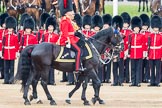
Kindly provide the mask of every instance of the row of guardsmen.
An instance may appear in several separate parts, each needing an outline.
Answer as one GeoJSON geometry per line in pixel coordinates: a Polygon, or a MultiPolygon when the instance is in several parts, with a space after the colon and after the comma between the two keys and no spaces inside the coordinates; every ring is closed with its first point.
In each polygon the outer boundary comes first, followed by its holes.
{"type": "MultiPolygon", "coordinates": [[[[82,17],[78,14],[75,14],[74,21],[77,24],[73,23],[75,29],[80,29],[86,38],[89,38],[101,30],[112,26],[116,23],[119,23],[119,29],[124,39],[124,50],[120,54],[119,61],[115,60],[119,57],[115,56],[113,58],[112,66],[111,66],[111,62],[99,68],[99,72],[98,74],[101,81],[109,83],[111,78],[111,67],[113,72],[113,82],[112,86],[123,86],[124,82],[128,83],[131,82],[131,86],[136,86],[141,87],[140,83],[145,82],[150,82],[150,86],[160,86],[161,76],[162,43],[162,36],[160,30],[162,25],[161,20],[159,16],[154,16],[150,19],[147,14],[141,14],[139,17],[135,16],[131,19],[130,15],[126,12],[123,12],[120,16],[118,15],[113,17],[108,14],[102,16],[98,15],[90,16],[91,15],[86,15],[82,17]]],[[[51,16],[47,13],[43,13],[40,17],[41,21],[40,25],[40,29],[35,33],[33,32],[35,23],[31,16],[25,13],[21,16],[20,23],[20,29],[16,34],[14,31],[17,25],[15,18],[11,17],[6,13],[2,13],[0,17],[0,23],[1,27],[0,32],[0,65],[1,77],[4,77],[4,84],[14,83],[10,81],[14,75],[14,63],[16,58],[23,49],[24,48],[29,45],[38,44],[42,42],[47,42],[54,43],[58,44],[59,36],[60,35],[55,32],[57,23],[55,18],[51,16]]],[[[49,76],[49,84],[55,84],[54,73],[53,67],[51,68],[49,76]]],[[[70,79],[70,84],[74,84],[74,80],[70,79]]],[[[100,56],[102,56],[104,60],[105,58],[104,54],[100,56]]],[[[67,78],[63,78],[63,80],[67,78]]],[[[106,50],[109,51],[109,49],[106,50]]]]}

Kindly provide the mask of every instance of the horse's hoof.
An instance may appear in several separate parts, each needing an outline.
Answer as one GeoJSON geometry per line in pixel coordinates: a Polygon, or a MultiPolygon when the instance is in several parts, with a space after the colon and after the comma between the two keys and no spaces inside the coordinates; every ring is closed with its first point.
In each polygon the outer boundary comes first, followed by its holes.
{"type": "Polygon", "coordinates": [[[106,103],[102,100],[99,100],[99,104],[104,104],[106,103]]]}
{"type": "Polygon", "coordinates": [[[50,103],[50,105],[57,105],[55,101],[53,99],[50,103]]]}
{"type": "Polygon", "coordinates": [[[30,95],[29,98],[30,102],[31,101],[34,99],[32,95],[30,95]]]}
{"type": "Polygon", "coordinates": [[[96,98],[92,98],[91,100],[93,104],[95,104],[97,100],[96,98]]]}
{"type": "Polygon", "coordinates": [[[71,104],[71,101],[68,99],[66,99],[65,102],[69,104],[71,104]]]}
{"type": "Polygon", "coordinates": [[[24,102],[24,105],[31,105],[30,102],[24,102]]]}
{"type": "Polygon", "coordinates": [[[89,101],[86,101],[83,103],[85,106],[89,106],[90,105],[89,101]]]}
{"type": "Polygon", "coordinates": [[[36,102],[38,103],[36,104],[42,104],[44,103],[40,100],[36,102]]]}

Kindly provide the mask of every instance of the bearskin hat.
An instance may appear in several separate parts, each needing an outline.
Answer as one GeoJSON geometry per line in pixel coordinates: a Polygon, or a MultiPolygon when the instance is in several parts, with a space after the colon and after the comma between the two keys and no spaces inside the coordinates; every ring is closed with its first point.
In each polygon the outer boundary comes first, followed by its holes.
{"type": "Polygon", "coordinates": [[[45,23],[48,17],[50,17],[50,15],[49,14],[45,12],[46,13],[42,13],[40,17],[41,22],[40,20],[40,25],[42,28],[45,23]]]}
{"type": "Polygon", "coordinates": [[[14,17],[10,16],[8,17],[7,17],[5,21],[6,27],[7,28],[11,28],[16,29],[17,23],[16,19],[14,17]]]}
{"type": "Polygon", "coordinates": [[[85,25],[90,25],[91,27],[91,20],[93,18],[89,15],[85,15],[83,18],[83,29],[85,25]]]}
{"type": "Polygon", "coordinates": [[[29,29],[34,30],[35,24],[34,20],[31,16],[30,18],[25,19],[23,24],[24,30],[27,28],[31,28],[29,29]]]}
{"type": "Polygon", "coordinates": [[[45,23],[46,26],[46,30],[48,30],[48,26],[51,25],[54,27],[54,31],[56,28],[56,23],[57,25],[56,20],[56,18],[54,17],[48,17],[45,23]]]}
{"type": "Polygon", "coordinates": [[[141,14],[140,17],[142,21],[143,25],[145,25],[149,27],[150,27],[150,19],[148,15],[146,14],[141,14]]]}
{"type": "Polygon", "coordinates": [[[119,27],[120,29],[121,30],[122,30],[123,24],[123,18],[121,16],[117,15],[113,17],[112,22],[112,26],[115,27],[119,27]]]}
{"type": "Polygon", "coordinates": [[[59,3],[59,7],[61,15],[64,16],[68,11],[72,11],[73,9],[72,0],[59,0],[58,3],[59,1],[58,5],[59,3]]]}
{"type": "Polygon", "coordinates": [[[111,26],[112,18],[113,17],[109,14],[105,14],[102,16],[103,22],[105,24],[109,24],[107,25],[111,26]]]}
{"type": "Polygon", "coordinates": [[[23,13],[21,16],[20,22],[20,26],[24,26],[23,25],[24,20],[31,17],[28,13],[23,13]]]}
{"type": "Polygon", "coordinates": [[[121,15],[122,19],[123,17],[123,22],[126,23],[130,24],[131,18],[130,16],[127,12],[123,12],[121,15]]]}
{"type": "Polygon", "coordinates": [[[161,28],[162,26],[161,27],[162,23],[161,20],[159,16],[156,15],[152,17],[151,20],[151,27],[154,28],[161,28]]]}
{"type": "Polygon", "coordinates": [[[142,21],[138,16],[134,16],[131,21],[131,23],[132,31],[135,27],[139,27],[141,30],[142,26],[142,21]]]}
{"type": "Polygon", "coordinates": [[[99,15],[94,15],[92,18],[92,28],[96,27],[96,26],[100,28],[101,30],[103,26],[103,21],[101,16],[99,15]]]}
{"type": "Polygon", "coordinates": [[[83,23],[82,22],[82,16],[79,14],[75,14],[74,19],[77,25],[81,28],[83,23]]]}
{"type": "Polygon", "coordinates": [[[8,13],[3,13],[4,14],[1,14],[0,19],[0,23],[1,27],[5,22],[5,19],[9,16],[8,13]]]}

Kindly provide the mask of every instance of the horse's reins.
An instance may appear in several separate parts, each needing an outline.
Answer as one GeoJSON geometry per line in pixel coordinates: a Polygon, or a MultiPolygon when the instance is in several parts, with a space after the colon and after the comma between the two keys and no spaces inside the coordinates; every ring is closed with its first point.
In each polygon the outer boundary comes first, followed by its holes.
{"type": "Polygon", "coordinates": [[[6,10],[11,9],[17,10],[17,6],[13,6],[12,1],[13,0],[10,0],[10,4],[11,6],[7,8],[8,9],[6,10]]]}
{"type": "MultiPolygon", "coordinates": [[[[113,57],[113,52],[115,51],[113,50],[111,57],[104,61],[104,60],[102,60],[101,56],[96,48],[92,42],[89,43],[91,44],[95,51],[95,50],[99,58],[99,59],[101,61],[102,64],[107,64],[110,63],[111,60],[112,60],[112,57],[113,57]],[[107,61],[106,63],[105,61],[107,61]],[[109,60],[108,59],[109,59],[109,60]],[[108,61],[107,61],[108,60],[108,61]]],[[[102,42],[102,41],[96,40],[95,38],[92,37],[89,37],[89,39],[95,40],[96,42],[100,43],[100,44],[105,45],[106,47],[109,47],[112,48],[112,46],[108,45],[105,43],[102,42]]],[[[108,52],[106,53],[108,55],[108,52]]]]}

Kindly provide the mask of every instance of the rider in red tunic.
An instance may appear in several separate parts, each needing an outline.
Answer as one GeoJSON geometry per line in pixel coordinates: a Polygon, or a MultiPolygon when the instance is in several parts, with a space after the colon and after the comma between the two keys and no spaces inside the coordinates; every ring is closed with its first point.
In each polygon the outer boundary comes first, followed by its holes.
{"type": "Polygon", "coordinates": [[[72,0],[60,0],[59,3],[60,12],[62,16],[60,23],[60,31],[61,31],[60,35],[59,44],[65,46],[69,47],[67,48],[72,48],[72,51],[73,49],[76,53],[76,66],[75,68],[76,72],[82,71],[84,70],[80,69],[80,62],[81,50],[79,46],[77,44],[79,40],[79,38],[74,35],[74,34],[78,28],[74,22],[72,21],[74,18],[74,14],[72,4],[72,0]]]}

